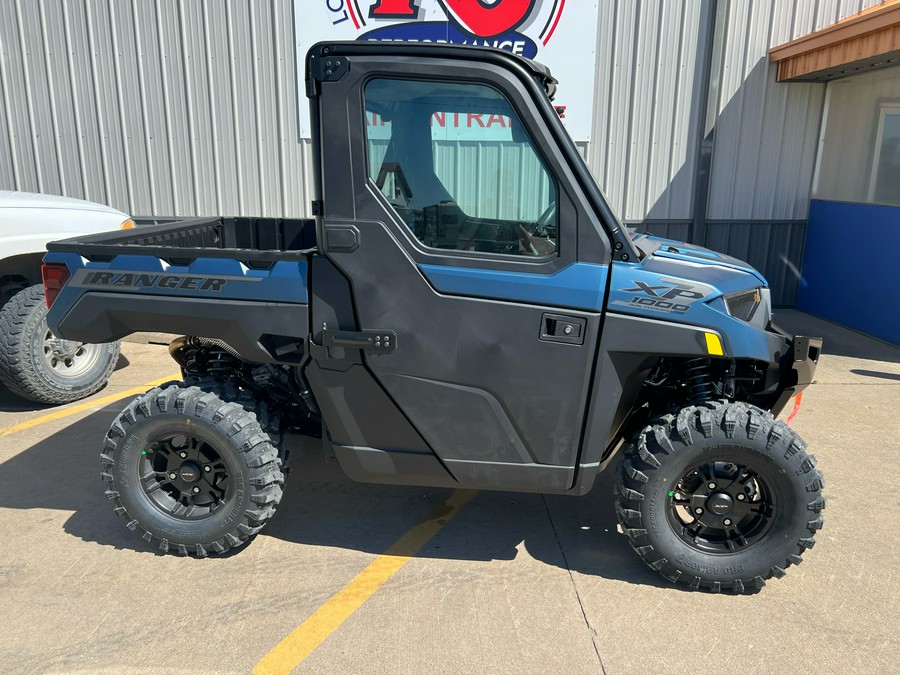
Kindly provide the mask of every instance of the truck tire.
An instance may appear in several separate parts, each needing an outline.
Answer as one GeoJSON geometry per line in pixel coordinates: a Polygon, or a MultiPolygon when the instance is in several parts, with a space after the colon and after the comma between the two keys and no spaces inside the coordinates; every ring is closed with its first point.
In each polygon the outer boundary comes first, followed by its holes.
{"type": "Polygon", "coordinates": [[[823,526],[822,476],[800,437],[784,423],[776,420],[769,413],[748,404],[719,402],[687,407],[676,414],[664,416],[638,433],[626,452],[616,487],[618,519],[633,548],[646,564],[670,581],[691,588],[715,592],[750,593],[758,591],[769,577],[783,577],[788,566],[801,563],[801,554],[814,545],[814,534],[823,526]]]}
{"type": "Polygon", "coordinates": [[[47,310],[43,287],[36,284],[13,295],[0,311],[0,381],[14,393],[26,399],[40,403],[61,404],[79,400],[95,393],[104,387],[116,366],[120,352],[120,343],[88,344],[56,339],[49,330],[46,321],[47,310]]]}
{"type": "Polygon", "coordinates": [[[276,449],[253,413],[237,403],[224,401],[218,391],[174,383],[152,390],[131,402],[111,425],[101,455],[101,477],[106,485],[106,496],[113,501],[115,513],[125,518],[127,527],[165,553],[204,557],[209,554],[221,554],[248,541],[271,518],[281,498],[284,479],[276,449]]]}

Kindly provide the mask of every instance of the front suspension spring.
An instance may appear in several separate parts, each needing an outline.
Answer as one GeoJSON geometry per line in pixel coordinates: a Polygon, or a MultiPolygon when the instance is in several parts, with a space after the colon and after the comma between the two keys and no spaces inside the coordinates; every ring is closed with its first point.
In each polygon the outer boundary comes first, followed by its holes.
{"type": "Polygon", "coordinates": [[[708,401],[713,397],[714,387],[712,380],[711,366],[709,359],[702,358],[698,358],[687,361],[685,365],[685,379],[689,402],[693,404],[699,404],[708,401]]]}
{"type": "Polygon", "coordinates": [[[234,370],[235,366],[235,359],[229,354],[223,350],[217,349],[211,349],[207,354],[206,370],[208,375],[216,379],[223,380],[227,378],[234,370]]]}

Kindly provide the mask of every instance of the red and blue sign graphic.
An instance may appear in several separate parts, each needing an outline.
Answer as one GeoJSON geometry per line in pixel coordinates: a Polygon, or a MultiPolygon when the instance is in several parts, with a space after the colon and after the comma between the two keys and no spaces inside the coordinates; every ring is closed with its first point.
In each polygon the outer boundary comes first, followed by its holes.
{"type": "MultiPolygon", "coordinates": [[[[450,44],[494,47],[539,61],[550,67],[560,82],[556,103],[567,110],[564,120],[574,140],[589,140],[593,107],[594,74],[597,27],[597,0],[477,0],[295,0],[294,6],[299,68],[302,77],[302,62],[309,47],[323,40],[348,40],[450,44]]],[[[301,129],[307,136],[308,126],[305,116],[301,116],[301,129]]]]}
{"type": "Polygon", "coordinates": [[[377,0],[365,11],[364,4],[357,0],[345,0],[342,20],[351,21],[360,34],[358,39],[381,41],[410,41],[489,46],[506,50],[533,59],[538,55],[538,44],[547,45],[552,39],[566,5],[566,0],[556,0],[539,33],[536,40],[517,30],[531,20],[541,6],[534,0],[499,0],[490,5],[480,0],[439,0],[438,4],[446,16],[444,21],[420,20],[423,13],[420,0],[377,0]],[[396,22],[386,26],[377,24],[385,20],[396,22]]]}

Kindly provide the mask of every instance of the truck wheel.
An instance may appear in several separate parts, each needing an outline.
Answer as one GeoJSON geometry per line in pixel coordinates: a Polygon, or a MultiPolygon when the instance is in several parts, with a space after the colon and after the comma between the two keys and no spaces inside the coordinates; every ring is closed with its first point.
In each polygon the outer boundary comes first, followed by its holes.
{"type": "Polygon", "coordinates": [[[46,321],[47,310],[43,286],[28,287],[14,295],[0,310],[0,381],[14,393],[26,399],[42,403],[59,404],[72,402],[89,396],[105,386],[117,363],[120,351],[119,342],[100,344],[88,344],[58,339],[49,331],[46,321]]]}
{"type": "Polygon", "coordinates": [[[814,545],[814,533],[824,525],[820,513],[826,504],[821,492],[824,483],[813,456],[806,453],[804,442],[787,426],[768,413],[748,404],[718,402],[684,408],[676,415],[666,415],[638,433],[626,453],[616,488],[618,518],[633,548],[647,564],[671,581],[695,590],[754,593],[771,577],[783,577],[788,566],[801,563],[801,553],[814,545]]]}
{"type": "Polygon", "coordinates": [[[264,527],[281,498],[284,479],[277,451],[253,414],[237,403],[223,401],[218,391],[205,391],[195,386],[186,387],[176,383],[152,390],[131,402],[116,419],[106,436],[101,459],[101,477],[107,485],[106,496],[115,503],[115,512],[126,518],[127,527],[163,551],[202,557],[240,546],[264,527]]]}

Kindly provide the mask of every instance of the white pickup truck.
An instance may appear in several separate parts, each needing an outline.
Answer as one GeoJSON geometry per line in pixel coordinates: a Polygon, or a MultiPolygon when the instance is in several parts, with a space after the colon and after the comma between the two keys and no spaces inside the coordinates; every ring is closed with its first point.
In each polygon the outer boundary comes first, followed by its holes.
{"type": "Polygon", "coordinates": [[[41,276],[41,265],[46,243],[50,241],[135,226],[129,216],[107,206],[76,199],[50,195],[0,190],[0,383],[19,396],[37,402],[53,404],[68,403],[88,396],[103,388],[115,367],[119,356],[119,343],[87,344],[55,338],[45,324],[47,310],[41,276]]]}

